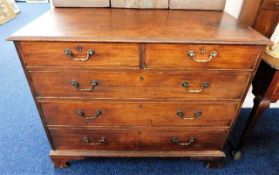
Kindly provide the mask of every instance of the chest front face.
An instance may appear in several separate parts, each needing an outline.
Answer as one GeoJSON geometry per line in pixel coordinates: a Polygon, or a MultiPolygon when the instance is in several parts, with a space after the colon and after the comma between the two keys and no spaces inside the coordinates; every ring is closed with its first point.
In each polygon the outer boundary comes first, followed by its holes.
{"type": "Polygon", "coordinates": [[[85,9],[80,11],[62,9],[53,11],[29,26],[30,29],[37,28],[41,21],[48,18],[51,30],[31,34],[26,28],[11,38],[15,42],[25,71],[53,150],[51,154],[54,161],[61,163],[62,156],[72,159],[95,156],[137,156],[142,157],[146,156],[189,157],[202,158],[207,157],[224,157],[223,148],[229,133],[236,119],[259,62],[259,58],[265,39],[250,29],[241,28],[233,18],[221,12],[170,11],[160,10],[150,11],[126,10],[116,9],[112,10],[106,9],[92,11],[85,9]],[[94,21],[94,25],[76,20],[85,13],[85,21],[94,21]],[[69,19],[61,24],[56,23],[58,19],[69,19]],[[77,17],[69,20],[73,11],[77,17]],[[79,31],[74,24],[79,24],[79,31]],[[73,155],[69,150],[75,150],[73,155]],[[204,15],[209,16],[205,21],[204,15]]]}

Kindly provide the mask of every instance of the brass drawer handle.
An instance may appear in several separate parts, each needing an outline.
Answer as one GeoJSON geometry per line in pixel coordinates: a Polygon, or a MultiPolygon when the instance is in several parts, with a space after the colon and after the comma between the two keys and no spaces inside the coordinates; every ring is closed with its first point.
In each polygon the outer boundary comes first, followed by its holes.
{"type": "Polygon", "coordinates": [[[177,116],[181,118],[181,119],[188,120],[195,120],[201,117],[202,116],[202,112],[200,112],[200,111],[195,113],[191,116],[185,116],[185,113],[181,111],[178,111],[177,114],[177,116]]]}
{"type": "Polygon", "coordinates": [[[203,59],[201,60],[196,58],[196,52],[193,50],[188,51],[188,54],[187,54],[189,58],[190,58],[194,61],[200,63],[204,63],[209,62],[214,58],[218,56],[218,52],[214,50],[213,52],[212,50],[208,58],[209,59],[203,59]]]}
{"type": "Polygon", "coordinates": [[[102,111],[100,110],[96,110],[95,115],[89,116],[86,115],[85,112],[79,109],[76,111],[76,112],[78,116],[82,117],[88,120],[95,120],[101,116],[102,115],[102,111]]]}
{"type": "Polygon", "coordinates": [[[95,80],[91,81],[90,87],[91,86],[90,88],[80,88],[80,83],[78,81],[74,80],[72,80],[71,83],[72,86],[81,91],[94,91],[97,85],[98,86],[99,85],[99,81],[95,80]]]}
{"type": "Polygon", "coordinates": [[[182,83],[182,87],[187,88],[188,90],[188,92],[193,93],[199,93],[203,91],[205,91],[203,90],[209,87],[209,83],[207,82],[202,82],[201,84],[201,88],[199,89],[190,89],[191,88],[191,84],[189,82],[185,81],[182,83]]]}
{"type": "Polygon", "coordinates": [[[72,51],[70,50],[72,49],[66,48],[64,51],[65,55],[69,57],[71,59],[75,61],[83,62],[88,61],[91,57],[91,56],[95,55],[95,51],[93,49],[89,49],[87,52],[87,56],[83,58],[74,58],[74,55],[72,51]]]}
{"type": "Polygon", "coordinates": [[[88,136],[87,138],[86,136],[82,138],[82,142],[86,143],[87,144],[95,146],[98,145],[102,145],[106,143],[106,138],[105,137],[101,137],[98,142],[92,142],[92,141],[88,136]]]}
{"type": "Polygon", "coordinates": [[[191,137],[188,141],[184,142],[180,141],[178,138],[174,137],[172,137],[171,140],[172,142],[180,146],[185,146],[186,147],[191,145],[197,140],[193,137],[191,137]]]}

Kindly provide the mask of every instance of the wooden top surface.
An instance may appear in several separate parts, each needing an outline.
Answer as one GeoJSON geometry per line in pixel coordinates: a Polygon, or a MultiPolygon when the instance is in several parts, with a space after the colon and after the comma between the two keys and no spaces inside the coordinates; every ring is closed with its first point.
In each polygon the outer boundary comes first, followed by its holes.
{"type": "Polygon", "coordinates": [[[266,53],[264,53],[263,56],[263,60],[271,67],[277,70],[279,70],[279,58],[275,58],[271,56],[266,53]]]}
{"type": "Polygon", "coordinates": [[[7,39],[10,40],[46,41],[70,41],[118,42],[158,43],[196,43],[243,44],[262,45],[271,44],[270,41],[257,32],[250,28],[239,24],[236,19],[225,12],[213,11],[196,11],[174,10],[147,10],[125,9],[99,8],[56,8],[46,13],[17,32],[7,39]]]}

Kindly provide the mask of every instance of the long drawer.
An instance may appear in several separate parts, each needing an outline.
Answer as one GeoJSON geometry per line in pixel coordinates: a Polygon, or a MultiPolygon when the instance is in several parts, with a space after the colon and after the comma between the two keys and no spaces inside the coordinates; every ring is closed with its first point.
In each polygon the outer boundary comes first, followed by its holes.
{"type": "Polygon", "coordinates": [[[145,47],[146,67],[152,69],[159,68],[184,69],[202,69],[200,70],[209,69],[254,69],[256,63],[260,52],[262,47],[254,46],[245,46],[223,45],[199,45],[177,44],[147,44],[145,47]]]}
{"type": "Polygon", "coordinates": [[[135,128],[97,128],[89,129],[67,128],[49,128],[56,150],[73,150],[77,149],[82,150],[143,150],[166,151],[193,150],[217,150],[221,148],[225,138],[227,131],[222,129],[193,128],[185,128],[181,129],[175,128],[145,128],[147,129],[135,128]]]}
{"type": "Polygon", "coordinates": [[[102,43],[86,43],[64,42],[20,42],[20,48],[22,52],[24,62],[27,67],[46,66],[66,67],[99,68],[139,68],[139,49],[138,44],[131,44],[109,43],[106,44],[102,43]]]}
{"type": "Polygon", "coordinates": [[[101,101],[59,101],[53,102],[48,101],[40,103],[46,122],[48,126],[58,125],[77,126],[156,126],[224,126],[229,127],[238,108],[238,103],[226,103],[220,102],[215,104],[198,102],[123,102],[101,101]]]}
{"type": "Polygon", "coordinates": [[[246,86],[251,75],[249,72],[245,72],[205,71],[193,71],[185,72],[181,71],[177,72],[167,71],[99,71],[78,71],[59,70],[55,71],[30,71],[37,96],[40,97],[76,97],[89,98],[126,99],[176,99],[199,100],[238,99],[242,98],[246,86]]]}

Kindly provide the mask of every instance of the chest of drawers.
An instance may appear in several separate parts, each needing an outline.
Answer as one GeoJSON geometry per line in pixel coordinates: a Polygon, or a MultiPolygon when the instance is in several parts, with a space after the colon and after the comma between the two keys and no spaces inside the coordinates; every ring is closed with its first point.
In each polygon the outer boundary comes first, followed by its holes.
{"type": "Polygon", "coordinates": [[[163,10],[99,9],[73,9],[69,8],[52,10],[11,36],[9,40],[14,41],[22,64],[36,103],[52,149],[50,155],[56,167],[65,167],[70,160],[82,159],[88,157],[187,157],[209,161],[209,167],[219,166],[225,155],[223,150],[229,134],[238,115],[249,86],[260,61],[259,57],[263,47],[270,42],[252,29],[238,24],[237,20],[222,12],[163,10]]]}

